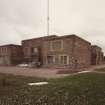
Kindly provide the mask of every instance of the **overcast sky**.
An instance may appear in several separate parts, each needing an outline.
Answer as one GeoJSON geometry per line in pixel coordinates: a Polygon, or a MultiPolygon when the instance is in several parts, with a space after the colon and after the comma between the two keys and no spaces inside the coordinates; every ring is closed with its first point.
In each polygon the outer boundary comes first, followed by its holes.
{"type": "MultiPolygon", "coordinates": [[[[81,37],[84,38],[89,41],[93,43],[91,44],[96,44],[102,47],[105,53],[105,0],[49,0],[50,2],[50,34],[65,35],[72,34],[76,34],[81,37]]],[[[47,8],[46,1],[48,0],[0,0],[0,44],[7,44],[9,43],[20,44],[21,40],[35,37],[42,36],[46,35],[46,18],[47,14],[46,10],[47,8]]]]}

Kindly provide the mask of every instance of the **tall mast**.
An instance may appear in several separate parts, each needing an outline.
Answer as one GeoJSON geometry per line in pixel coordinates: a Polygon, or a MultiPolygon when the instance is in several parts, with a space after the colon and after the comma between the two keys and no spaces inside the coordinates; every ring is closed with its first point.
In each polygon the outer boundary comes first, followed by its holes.
{"type": "Polygon", "coordinates": [[[50,10],[49,5],[49,0],[47,0],[47,36],[49,36],[50,32],[49,28],[50,30],[50,15],[49,17],[50,13],[49,15],[49,8],[50,10]]]}

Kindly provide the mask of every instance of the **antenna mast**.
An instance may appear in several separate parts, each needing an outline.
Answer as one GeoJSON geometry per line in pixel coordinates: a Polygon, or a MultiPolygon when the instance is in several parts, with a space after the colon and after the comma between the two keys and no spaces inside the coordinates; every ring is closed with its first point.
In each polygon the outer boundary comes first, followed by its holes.
{"type": "Polygon", "coordinates": [[[47,0],[47,36],[49,36],[50,32],[49,30],[50,26],[50,17],[49,14],[50,16],[49,12],[49,8],[50,10],[49,5],[49,0],[47,0]]]}

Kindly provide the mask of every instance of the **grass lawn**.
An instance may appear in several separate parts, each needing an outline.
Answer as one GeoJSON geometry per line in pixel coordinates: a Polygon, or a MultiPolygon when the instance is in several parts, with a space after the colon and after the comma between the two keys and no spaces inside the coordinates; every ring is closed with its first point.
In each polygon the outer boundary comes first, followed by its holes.
{"type": "Polygon", "coordinates": [[[105,74],[91,73],[85,73],[83,74],[79,74],[57,79],[50,79],[36,78],[28,77],[16,76],[10,75],[0,74],[0,105],[105,105],[105,74]],[[32,82],[38,82],[41,81],[46,81],[50,83],[48,85],[40,86],[28,86],[27,83],[32,82]]]}

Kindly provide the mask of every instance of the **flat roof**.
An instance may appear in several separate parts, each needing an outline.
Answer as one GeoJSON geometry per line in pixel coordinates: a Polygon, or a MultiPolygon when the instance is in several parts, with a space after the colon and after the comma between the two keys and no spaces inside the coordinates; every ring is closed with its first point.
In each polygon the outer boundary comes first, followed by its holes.
{"type": "Polygon", "coordinates": [[[48,39],[47,41],[59,39],[68,38],[75,38],[75,37],[87,43],[92,44],[90,42],[74,34],[70,34],[72,35],[66,35],[55,37],[51,39],[48,39]]]}
{"type": "Polygon", "coordinates": [[[4,45],[0,45],[0,47],[6,47],[13,46],[17,46],[21,47],[21,45],[13,44],[6,44],[4,45]]]}
{"type": "Polygon", "coordinates": [[[48,39],[54,37],[59,37],[56,35],[48,35],[50,36],[45,36],[39,37],[28,39],[23,40],[21,41],[26,41],[37,40],[41,40],[39,39],[43,40],[44,39],[48,39]]]}
{"type": "Polygon", "coordinates": [[[70,34],[72,35],[65,35],[61,36],[53,35],[40,37],[30,39],[22,40],[22,42],[28,41],[39,40],[43,40],[48,41],[60,39],[67,38],[75,37],[87,43],[91,44],[91,43],[84,39],[74,34],[70,34]]]}
{"type": "Polygon", "coordinates": [[[92,48],[98,48],[102,49],[100,46],[96,45],[92,45],[92,48]]]}

